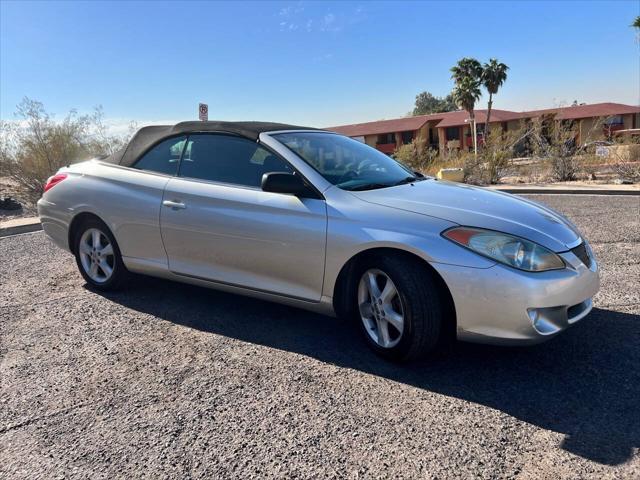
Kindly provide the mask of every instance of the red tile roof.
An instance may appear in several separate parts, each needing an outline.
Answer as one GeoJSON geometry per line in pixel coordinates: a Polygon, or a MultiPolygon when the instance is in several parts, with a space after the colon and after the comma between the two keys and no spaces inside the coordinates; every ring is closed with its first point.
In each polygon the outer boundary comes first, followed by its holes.
{"type": "MultiPolygon", "coordinates": [[[[462,111],[451,112],[444,115],[446,115],[441,122],[437,124],[437,127],[445,127],[460,126],[464,125],[468,122],[469,116],[468,112],[461,110],[462,111]]],[[[504,110],[492,109],[491,118],[491,122],[501,122],[518,119],[522,118],[521,113],[508,111],[504,110]]],[[[486,120],[486,110],[475,110],[476,123],[484,123],[486,120]]]]}
{"type": "Polygon", "coordinates": [[[431,115],[426,115],[406,117],[396,119],[384,120],[355,124],[340,126],[325,128],[328,130],[343,134],[344,135],[353,137],[357,136],[399,132],[406,131],[412,131],[417,130],[423,126],[427,121],[434,120],[438,121],[442,119],[444,114],[433,114],[431,115]]]}
{"type": "Polygon", "coordinates": [[[555,108],[522,112],[520,118],[533,118],[549,114],[555,114],[557,119],[563,120],[566,119],[576,119],[592,117],[604,117],[627,114],[640,113],[640,106],[634,106],[616,103],[602,103],[555,108]]]}
{"type": "MultiPolygon", "coordinates": [[[[419,129],[428,121],[434,121],[437,127],[465,126],[469,114],[465,111],[460,111],[418,116],[331,127],[326,129],[348,136],[360,136],[399,132],[419,129]]],[[[557,119],[575,119],[593,117],[603,117],[633,113],[640,113],[640,106],[633,106],[615,103],[597,103],[599,104],[582,105],[531,111],[517,112],[493,109],[491,118],[492,122],[501,122],[529,118],[534,118],[548,114],[555,114],[557,119]]],[[[486,110],[475,110],[476,121],[483,124],[486,120],[486,110]]]]}

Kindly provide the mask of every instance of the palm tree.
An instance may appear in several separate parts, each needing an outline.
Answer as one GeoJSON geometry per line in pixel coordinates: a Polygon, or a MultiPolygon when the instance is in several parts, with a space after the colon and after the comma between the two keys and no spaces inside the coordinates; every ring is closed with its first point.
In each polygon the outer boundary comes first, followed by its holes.
{"type": "Polygon", "coordinates": [[[455,82],[457,84],[465,78],[471,78],[479,81],[483,71],[482,66],[479,61],[474,58],[465,57],[456,62],[458,63],[450,69],[452,73],[451,77],[455,82]]]}
{"type": "Polygon", "coordinates": [[[452,95],[455,102],[460,108],[463,108],[469,112],[470,116],[473,137],[474,153],[477,153],[477,140],[475,134],[476,130],[475,125],[475,116],[474,112],[475,104],[478,100],[480,96],[480,92],[479,87],[483,69],[481,64],[477,59],[469,57],[463,57],[450,70],[452,74],[451,77],[455,82],[455,86],[452,95]]]}
{"type": "Polygon", "coordinates": [[[474,153],[477,153],[477,144],[475,122],[475,105],[481,95],[480,86],[480,82],[476,79],[469,76],[465,76],[460,79],[456,84],[452,92],[452,97],[457,105],[468,112],[471,123],[474,149],[474,153]]]}
{"type": "Polygon", "coordinates": [[[639,29],[640,29],[640,16],[637,16],[631,26],[636,28],[639,29]]]}
{"type": "Polygon", "coordinates": [[[481,79],[482,83],[489,94],[488,106],[485,127],[485,136],[489,134],[492,106],[492,101],[493,95],[497,93],[499,89],[507,79],[507,71],[509,68],[506,64],[498,62],[494,57],[488,61],[490,62],[484,64],[481,79]]]}

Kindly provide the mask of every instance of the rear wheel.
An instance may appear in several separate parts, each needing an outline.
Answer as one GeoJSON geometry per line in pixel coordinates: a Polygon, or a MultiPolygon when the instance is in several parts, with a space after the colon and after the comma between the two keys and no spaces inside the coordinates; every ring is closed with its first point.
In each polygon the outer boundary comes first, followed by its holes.
{"type": "Polygon", "coordinates": [[[378,354],[394,360],[405,361],[420,358],[432,352],[437,346],[442,327],[444,307],[439,295],[440,291],[431,274],[421,265],[402,257],[382,257],[371,260],[357,270],[357,290],[354,294],[357,305],[355,311],[366,341],[378,354]]]}
{"type": "Polygon", "coordinates": [[[78,228],[75,235],[74,250],[78,267],[85,280],[93,287],[100,290],[110,290],[118,288],[125,280],[128,273],[123,263],[119,249],[115,239],[108,228],[102,221],[92,218],[84,221],[78,228]]]}

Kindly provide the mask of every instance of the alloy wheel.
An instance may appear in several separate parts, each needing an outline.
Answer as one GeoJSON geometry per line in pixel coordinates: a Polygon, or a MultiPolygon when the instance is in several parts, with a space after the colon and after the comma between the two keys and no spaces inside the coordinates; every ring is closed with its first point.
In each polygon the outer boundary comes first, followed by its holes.
{"type": "Polygon", "coordinates": [[[78,249],[81,263],[86,274],[96,283],[104,283],[108,281],[113,274],[115,263],[115,259],[113,247],[108,237],[97,228],[90,228],[85,231],[80,240],[78,249]]]}
{"type": "Polygon", "coordinates": [[[358,288],[358,303],[361,319],[368,335],[376,344],[385,349],[392,348],[400,342],[404,329],[404,311],[398,290],[389,276],[379,269],[368,269],[361,277],[358,288]]]}

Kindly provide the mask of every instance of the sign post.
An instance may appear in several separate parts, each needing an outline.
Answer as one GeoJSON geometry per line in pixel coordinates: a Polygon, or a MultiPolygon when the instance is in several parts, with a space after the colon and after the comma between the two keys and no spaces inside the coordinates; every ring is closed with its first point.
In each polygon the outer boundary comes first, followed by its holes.
{"type": "Polygon", "coordinates": [[[199,103],[199,120],[202,121],[208,121],[208,105],[203,103],[199,103]]]}

